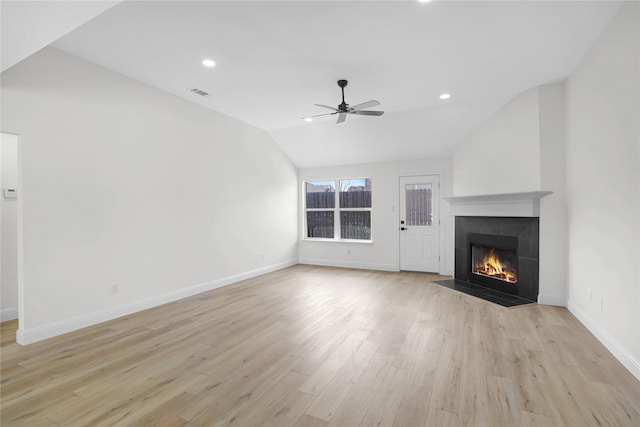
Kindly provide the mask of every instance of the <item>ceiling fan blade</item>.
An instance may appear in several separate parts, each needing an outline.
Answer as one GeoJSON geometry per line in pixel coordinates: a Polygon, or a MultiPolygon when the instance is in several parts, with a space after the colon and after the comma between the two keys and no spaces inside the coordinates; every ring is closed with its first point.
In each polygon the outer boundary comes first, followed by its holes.
{"type": "Polygon", "coordinates": [[[332,112],[334,113],[329,113],[316,115],[310,116],[309,117],[313,118],[323,116],[332,115],[339,114],[336,112],[332,112]]]}
{"type": "Polygon", "coordinates": [[[371,100],[371,101],[366,102],[349,107],[356,110],[368,108],[380,105],[380,102],[379,102],[375,100],[371,100]]]}
{"type": "Polygon", "coordinates": [[[314,104],[314,105],[326,108],[333,110],[337,112],[339,112],[339,110],[333,107],[321,104],[314,104]]]}
{"type": "Polygon", "coordinates": [[[375,116],[380,116],[384,114],[384,111],[368,111],[356,110],[358,111],[353,111],[352,114],[362,115],[375,116]]]}
{"type": "Polygon", "coordinates": [[[344,113],[340,113],[338,117],[337,124],[344,122],[346,119],[346,114],[344,113]]]}

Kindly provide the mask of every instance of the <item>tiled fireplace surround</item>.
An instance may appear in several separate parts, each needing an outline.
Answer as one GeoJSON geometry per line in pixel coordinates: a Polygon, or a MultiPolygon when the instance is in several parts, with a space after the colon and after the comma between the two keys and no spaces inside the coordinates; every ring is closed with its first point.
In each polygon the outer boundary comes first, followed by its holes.
{"type": "Polygon", "coordinates": [[[455,215],[455,280],[479,285],[510,294],[529,301],[536,302],[538,298],[539,288],[539,200],[550,192],[530,192],[505,194],[453,197],[447,198],[450,214],[455,215]],[[493,279],[486,280],[470,273],[471,241],[492,236],[498,240],[510,240],[517,243],[519,278],[517,285],[509,284],[493,279]]]}
{"type": "Polygon", "coordinates": [[[537,217],[477,217],[455,216],[455,279],[472,283],[517,296],[533,302],[537,301],[539,286],[539,222],[537,217]],[[486,279],[481,276],[474,277],[470,272],[471,259],[470,246],[476,236],[509,237],[514,241],[517,249],[518,269],[518,284],[502,282],[496,279],[486,279]]]}

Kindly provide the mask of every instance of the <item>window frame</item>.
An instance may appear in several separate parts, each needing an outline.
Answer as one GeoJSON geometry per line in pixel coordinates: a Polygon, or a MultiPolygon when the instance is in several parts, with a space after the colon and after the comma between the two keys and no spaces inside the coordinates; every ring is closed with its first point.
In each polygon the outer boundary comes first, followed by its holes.
{"type": "Polygon", "coordinates": [[[369,177],[359,177],[357,178],[321,179],[310,179],[302,181],[303,205],[303,228],[304,234],[302,240],[312,241],[335,242],[364,243],[373,243],[373,190],[371,190],[371,206],[359,208],[340,208],[340,182],[354,180],[369,180],[373,183],[373,179],[369,177]],[[349,212],[347,211],[366,212],[370,212],[370,219],[371,223],[370,230],[370,239],[353,239],[341,238],[341,212],[349,212]],[[316,182],[334,182],[334,193],[335,200],[333,208],[307,208],[307,183],[313,183],[316,182]],[[334,220],[334,229],[333,238],[310,237],[307,235],[308,231],[307,222],[307,212],[315,212],[313,211],[333,212],[334,220]]]}

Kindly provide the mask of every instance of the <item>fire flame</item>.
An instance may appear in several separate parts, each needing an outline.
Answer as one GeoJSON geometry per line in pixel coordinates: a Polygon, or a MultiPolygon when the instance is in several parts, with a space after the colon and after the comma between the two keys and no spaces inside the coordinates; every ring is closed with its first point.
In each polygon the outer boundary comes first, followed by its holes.
{"type": "Polygon", "coordinates": [[[473,269],[473,273],[479,274],[506,281],[510,283],[518,283],[518,279],[517,272],[514,267],[500,260],[497,252],[493,248],[488,249],[481,263],[476,263],[473,269]]]}

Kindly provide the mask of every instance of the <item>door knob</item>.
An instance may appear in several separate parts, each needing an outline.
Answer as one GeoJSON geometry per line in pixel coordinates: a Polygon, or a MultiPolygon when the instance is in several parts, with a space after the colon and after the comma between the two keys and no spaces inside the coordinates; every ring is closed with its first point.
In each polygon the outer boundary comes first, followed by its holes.
{"type": "Polygon", "coordinates": [[[405,227],[400,227],[400,230],[404,230],[403,231],[408,229],[405,227]]]}

